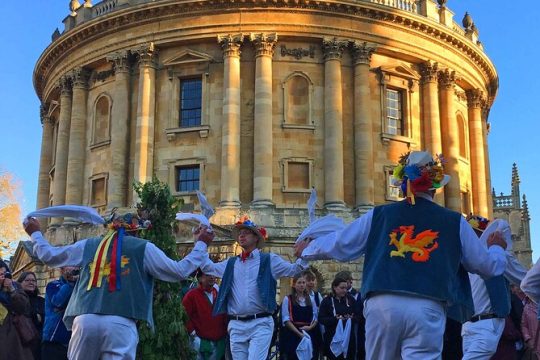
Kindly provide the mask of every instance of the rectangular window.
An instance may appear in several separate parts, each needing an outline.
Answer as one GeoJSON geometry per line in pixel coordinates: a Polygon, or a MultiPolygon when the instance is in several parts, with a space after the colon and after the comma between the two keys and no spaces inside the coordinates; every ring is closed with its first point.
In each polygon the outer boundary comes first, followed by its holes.
{"type": "Polygon", "coordinates": [[[176,192],[192,192],[200,189],[200,165],[191,165],[189,166],[182,166],[176,167],[177,176],[176,187],[176,192]]]}
{"type": "Polygon", "coordinates": [[[469,192],[461,192],[461,209],[463,214],[468,215],[469,215],[471,211],[469,195],[469,192]]]}
{"type": "Polygon", "coordinates": [[[106,178],[100,177],[102,178],[93,179],[91,182],[91,206],[102,206],[106,204],[106,178]]]}
{"type": "Polygon", "coordinates": [[[309,176],[309,163],[305,162],[288,162],[288,170],[287,168],[288,176],[288,182],[287,187],[290,189],[310,189],[309,176]]]}
{"type": "Polygon", "coordinates": [[[387,166],[385,166],[386,186],[386,200],[393,201],[399,201],[403,199],[403,194],[402,194],[400,186],[398,186],[394,185],[393,172],[393,167],[387,166]]]}
{"type": "Polygon", "coordinates": [[[386,131],[388,134],[395,135],[403,135],[403,113],[402,108],[403,104],[402,97],[402,92],[397,90],[387,89],[386,92],[386,113],[387,118],[386,131]]]}
{"type": "Polygon", "coordinates": [[[201,125],[202,90],[202,81],[199,77],[198,79],[180,79],[180,127],[192,127],[201,125]]]}

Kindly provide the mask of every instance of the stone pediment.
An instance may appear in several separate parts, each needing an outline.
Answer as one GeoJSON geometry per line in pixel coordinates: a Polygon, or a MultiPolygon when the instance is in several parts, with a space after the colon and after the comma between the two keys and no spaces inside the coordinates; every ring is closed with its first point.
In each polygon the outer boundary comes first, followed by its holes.
{"type": "Polygon", "coordinates": [[[412,79],[418,79],[420,78],[419,74],[408,66],[403,64],[398,64],[400,65],[392,66],[381,66],[380,68],[380,72],[401,77],[412,79]]]}
{"type": "Polygon", "coordinates": [[[188,50],[184,50],[167,59],[163,61],[163,66],[171,66],[189,63],[214,62],[214,58],[210,55],[205,53],[189,49],[188,50]]]}

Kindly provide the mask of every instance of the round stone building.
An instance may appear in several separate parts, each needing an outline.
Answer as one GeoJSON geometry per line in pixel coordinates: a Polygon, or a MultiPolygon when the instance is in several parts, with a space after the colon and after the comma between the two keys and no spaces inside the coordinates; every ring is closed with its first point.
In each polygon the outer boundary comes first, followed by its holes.
{"type": "MultiPolygon", "coordinates": [[[[388,182],[399,155],[414,149],[444,154],[452,180],[435,200],[456,211],[491,216],[493,212],[487,145],[487,117],[498,88],[497,72],[481,45],[475,25],[467,14],[459,26],[444,1],[414,0],[106,0],[95,3],[70,1],[71,13],[64,20],[65,30],[56,32],[35,66],[34,85],[42,104],[41,118],[43,127],[37,208],[62,204],[81,204],[94,207],[104,213],[115,207],[130,207],[137,201],[131,186],[133,180],[146,181],[155,176],[169,184],[173,193],[184,200],[185,211],[198,211],[195,190],[202,190],[217,210],[212,220],[218,227],[219,237],[212,252],[235,253],[228,230],[241,214],[248,213],[253,220],[269,230],[268,248],[292,259],[291,243],[309,220],[305,204],[313,187],[318,192],[318,216],[333,212],[349,221],[375,205],[400,200],[399,191],[388,182]]],[[[58,245],[92,232],[67,219],[53,219],[48,225],[48,237],[58,245]]],[[[318,263],[323,274],[342,269],[358,270],[358,264],[327,263],[318,263]]],[[[178,234],[179,244],[190,244],[189,237],[178,234]]]]}

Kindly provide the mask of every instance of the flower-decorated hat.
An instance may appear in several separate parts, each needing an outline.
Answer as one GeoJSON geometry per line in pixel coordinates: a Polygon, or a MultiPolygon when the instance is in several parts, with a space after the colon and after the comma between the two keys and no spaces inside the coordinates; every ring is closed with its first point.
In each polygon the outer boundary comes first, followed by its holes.
{"type": "Polygon", "coordinates": [[[146,230],[150,229],[152,225],[150,220],[148,220],[148,215],[146,211],[142,211],[142,212],[137,209],[131,208],[121,208],[123,209],[114,208],[109,218],[105,220],[105,226],[110,229],[117,230],[122,227],[128,232],[133,231],[146,230]]]}
{"type": "Polygon", "coordinates": [[[434,159],[428,152],[422,151],[413,151],[406,154],[402,155],[398,163],[393,172],[393,182],[395,186],[400,186],[402,191],[410,201],[414,205],[414,194],[421,192],[425,193],[431,190],[435,190],[444,186],[449,182],[451,176],[444,174],[443,161],[442,155],[437,155],[434,159]]]}
{"type": "Polygon", "coordinates": [[[232,235],[236,240],[238,238],[238,234],[240,229],[247,229],[253,232],[258,238],[257,244],[260,245],[268,238],[267,232],[265,228],[257,226],[246,214],[237,221],[232,231],[232,235]]]}
{"type": "Polygon", "coordinates": [[[473,215],[472,213],[468,215],[466,219],[473,229],[480,232],[484,232],[488,226],[490,220],[481,216],[477,215],[473,215]]]}

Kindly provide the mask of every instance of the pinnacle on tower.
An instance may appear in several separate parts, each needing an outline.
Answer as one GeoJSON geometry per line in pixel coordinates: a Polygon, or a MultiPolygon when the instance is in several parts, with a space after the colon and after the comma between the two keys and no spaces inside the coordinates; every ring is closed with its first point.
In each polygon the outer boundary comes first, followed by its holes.
{"type": "Polygon", "coordinates": [[[530,217],[526,197],[527,196],[523,195],[522,202],[522,220],[526,221],[530,221],[530,217]]]}
{"type": "Polygon", "coordinates": [[[517,165],[516,163],[513,163],[512,170],[512,186],[516,184],[519,184],[520,182],[517,165]]]}

